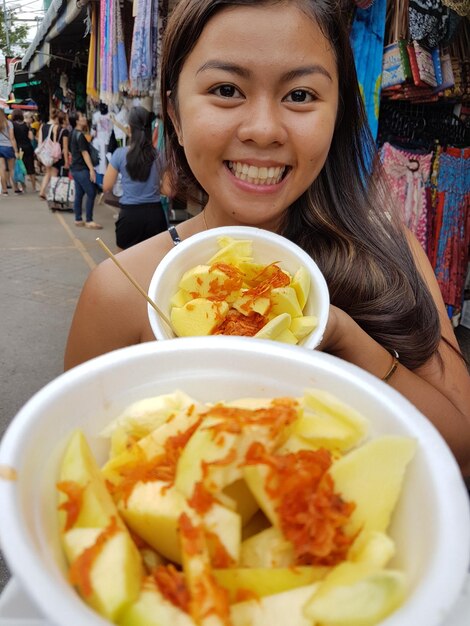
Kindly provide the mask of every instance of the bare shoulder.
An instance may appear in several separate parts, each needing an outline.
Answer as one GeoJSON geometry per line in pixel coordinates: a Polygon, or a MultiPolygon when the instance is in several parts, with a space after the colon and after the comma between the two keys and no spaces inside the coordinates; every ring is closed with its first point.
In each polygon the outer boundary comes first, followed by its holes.
{"type": "MultiPolygon", "coordinates": [[[[78,301],[68,338],[65,355],[65,368],[67,369],[96,356],[123,347],[154,339],[147,317],[147,301],[111,259],[107,259],[98,265],[90,274],[85,283],[78,301]]],[[[173,246],[169,233],[164,232],[133,247],[118,254],[117,258],[122,266],[146,292],[156,266],[173,246]]]]}
{"type": "MultiPolygon", "coordinates": [[[[70,330],[65,353],[64,365],[67,369],[99,355],[127,346],[153,340],[154,336],[150,326],[147,314],[147,301],[111,259],[107,259],[98,265],[90,274],[84,286],[77,305],[70,330]]],[[[117,258],[120,264],[133,279],[147,292],[153,274],[158,264],[174,245],[169,233],[165,231],[118,254],[117,258]]],[[[200,220],[196,217],[178,226],[178,232],[183,240],[199,231],[200,220]]]]}
{"type": "Polygon", "coordinates": [[[418,270],[426,283],[429,289],[438,310],[441,323],[441,328],[443,336],[457,347],[457,344],[454,332],[448,317],[445,305],[434,271],[428,258],[420,243],[411,231],[406,229],[405,234],[418,270]]]}

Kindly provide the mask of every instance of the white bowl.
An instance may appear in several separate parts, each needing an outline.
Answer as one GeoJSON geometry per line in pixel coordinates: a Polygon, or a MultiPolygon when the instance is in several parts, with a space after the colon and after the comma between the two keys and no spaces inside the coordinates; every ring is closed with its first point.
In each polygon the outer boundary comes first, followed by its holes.
{"type": "MultiPolygon", "coordinates": [[[[318,266],[304,250],[284,237],[266,230],[252,227],[233,226],[216,228],[193,235],[176,246],[166,255],[156,268],[148,290],[148,295],[169,319],[171,311],[170,300],[178,290],[178,285],[184,273],[198,264],[206,264],[219,249],[217,242],[219,237],[226,236],[236,239],[248,239],[253,241],[253,252],[254,262],[267,265],[274,262],[279,262],[280,267],[293,275],[302,264],[307,269],[311,282],[310,294],[303,311],[304,315],[316,315],[319,324],[309,335],[299,341],[299,345],[312,349],[320,343],[326,327],[329,311],[329,294],[327,284],[318,266]]],[[[175,334],[160,317],[152,306],[148,304],[148,316],[155,337],[159,340],[174,338],[175,334]]]]}
{"type": "Polygon", "coordinates": [[[397,544],[397,556],[393,565],[405,571],[410,580],[410,594],[402,607],[382,622],[382,626],[439,626],[459,596],[469,564],[470,546],[470,518],[467,494],[457,466],[446,444],[428,420],[395,390],[357,367],[324,353],[248,338],[215,336],[146,343],[113,352],[83,364],[57,378],[35,395],[18,413],[5,435],[0,448],[0,465],[16,469],[17,480],[0,480],[0,544],[13,574],[45,615],[55,624],[65,626],[103,626],[109,623],[86,606],[66,580],[66,567],[60,546],[55,485],[61,456],[71,432],[78,427],[84,431],[99,462],[105,462],[108,445],[96,435],[129,404],[141,398],[181,389],[201,401],[230,400],[245,396],[259,397],[300,395],[306,387],[317,386],[330,391],[365,415],[372,424],[372,436],[385,433],[405,435],[418,439],[418,451],[408,469],[403,491],[390,531],[397,544]]]}

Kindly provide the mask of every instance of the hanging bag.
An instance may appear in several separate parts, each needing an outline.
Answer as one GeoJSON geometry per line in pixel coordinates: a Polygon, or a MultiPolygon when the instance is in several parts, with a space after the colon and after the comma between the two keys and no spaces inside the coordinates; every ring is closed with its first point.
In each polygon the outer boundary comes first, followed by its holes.
{"type": "MultiPolygon", "coordinates": [[[[54,158],[57,153],[56,142],[53,141],[51,137],[53,128],[51,124],[47,138],[36,148],[35,153],[37,157],[38,161],[46,167],[51,167],[55,160],[60,159],[60,153],[58,158],[54,158]]],[[[60,146],[61,145],[57,144],[59,149],[60,152],[60,146]]]]}
{"type": "Polygon", "coordinates": [[[412,75],[405,37],[407,29],[407,2],[397,2],[395,3],[390,3],[389,11],[394,12],[389,15],[388,20],[391,25],[389,43],[384,49],[382,72],[382,88],[385,89],[399,85],[401,85],[407,81],[412,79],[412,75]]]}
{"type": "Polygon", "coordinates": [[[14,182],[19,183],[24,183],[27,171],[23,161],[23,152],[24,151],[20,150],[16,159],[14,168],[13,177],[14,182]]]}

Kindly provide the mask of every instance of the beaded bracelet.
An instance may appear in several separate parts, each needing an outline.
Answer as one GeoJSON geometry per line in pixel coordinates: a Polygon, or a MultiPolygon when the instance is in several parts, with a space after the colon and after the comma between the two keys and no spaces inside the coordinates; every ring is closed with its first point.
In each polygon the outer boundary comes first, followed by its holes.
{"type": "Polygon", "coordinates": [[[389,381],[389,380],[393,375],[397,369],[399,362],[399,355],[397,351],[393,349],[390,351],[393,357],[393,361],[391,366],[384,376],[383,376],[381,380],[385,382],[389,381]]]}

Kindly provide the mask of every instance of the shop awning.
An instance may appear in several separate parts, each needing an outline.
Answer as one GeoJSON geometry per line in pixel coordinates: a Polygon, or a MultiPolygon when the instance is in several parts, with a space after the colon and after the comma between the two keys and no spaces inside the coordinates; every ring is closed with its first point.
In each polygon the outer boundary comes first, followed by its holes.
{"type": "Polygon", "coordinates": [[[25,53],[22,60],[22,69],[28,69],[29,77],[41,69],[49,62],[50,56],[50,41],[56,37],[70,24],[78,17],[88,0],[52,0],[44,18],[39,27],[34,39],[25,53]]]}

